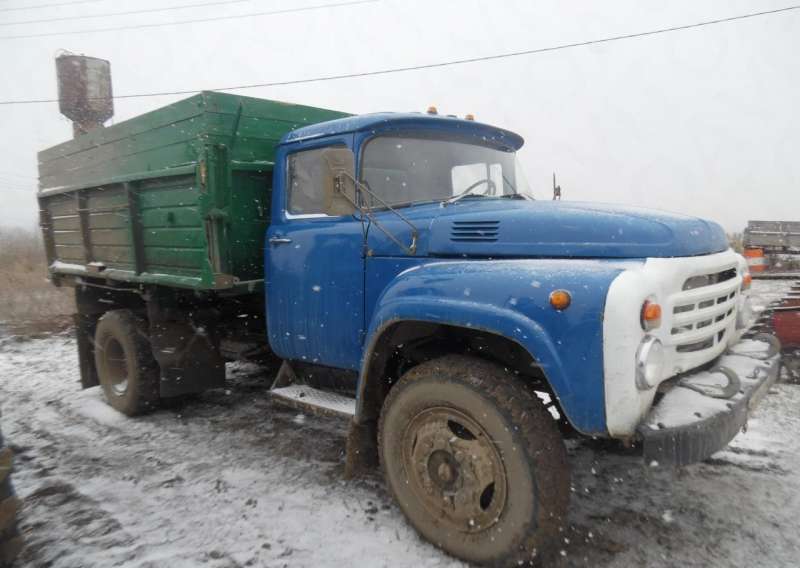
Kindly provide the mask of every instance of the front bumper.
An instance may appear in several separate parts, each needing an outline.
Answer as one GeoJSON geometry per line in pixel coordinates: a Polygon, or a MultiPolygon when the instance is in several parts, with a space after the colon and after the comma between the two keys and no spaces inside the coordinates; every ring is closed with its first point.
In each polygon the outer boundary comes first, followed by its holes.
{"type": "Polygon", "coordinates": [[[746,424],[749,414],[777,379],[781,363],[779,354],[774,354],[774,347],[766,342],[748,340],[735,344],[732,351],[719,357],[714,363],[714,367],[726,367],[737,375],[741,384],[738,392],[729,398],[715,398],[692,389],[688,385],[713,393],[720,393],[728,380],[723,374],[705,371],[682,377],[651,409],[637,429],[637,435],[643,445],[644,457],[647,462],[655,461],[661,464],[679,466],[701,461],[725,447],[746,424]]]}

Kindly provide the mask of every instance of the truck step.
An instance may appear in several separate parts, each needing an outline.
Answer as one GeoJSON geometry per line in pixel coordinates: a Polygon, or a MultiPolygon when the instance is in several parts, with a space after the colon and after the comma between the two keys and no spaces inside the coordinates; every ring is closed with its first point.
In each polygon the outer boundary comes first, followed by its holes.
{"type": "Polygon", "coordinates": [[[351,418],[355,413],[355,399],[338,394],[320,390],[306,385],[296,384],[271,389],[270,394],[276,402],[304,411],[315,414],[351,418]]]}

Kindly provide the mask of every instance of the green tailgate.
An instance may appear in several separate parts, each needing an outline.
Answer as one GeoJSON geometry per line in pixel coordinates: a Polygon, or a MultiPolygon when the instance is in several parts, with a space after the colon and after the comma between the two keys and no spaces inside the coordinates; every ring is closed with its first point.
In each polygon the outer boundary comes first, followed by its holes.
{"type": "Polygon", "coordinates": [[[273,159],[280,136],[300,126],[346,116],[340,112],[213,92],[206,92],[107,128],[102,128],[39,153],[40,215],[51,273],[57,281],[61,275],[85,275],[109,279],[199,289],[253,290],[263,279],[263,235],[269,222],[273,159]]]}

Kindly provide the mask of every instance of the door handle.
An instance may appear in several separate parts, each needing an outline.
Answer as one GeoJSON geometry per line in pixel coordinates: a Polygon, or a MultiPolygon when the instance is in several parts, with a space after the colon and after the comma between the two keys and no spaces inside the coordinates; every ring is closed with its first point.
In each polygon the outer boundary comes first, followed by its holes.
{"type": "Polygon", "coordinates": [[[284,237],[271,237],[268,242],[272,245],[284,244],[291,243],[292,239],[284,237]]]}

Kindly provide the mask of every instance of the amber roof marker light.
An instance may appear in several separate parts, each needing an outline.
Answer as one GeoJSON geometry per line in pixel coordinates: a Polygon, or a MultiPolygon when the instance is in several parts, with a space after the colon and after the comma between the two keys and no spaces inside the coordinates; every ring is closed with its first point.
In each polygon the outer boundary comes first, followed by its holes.
{"type": "Polygon", "coordinates": [[[571,303],[571,295],[565,290],[554,290],[550,295],[549,299],[551,306],[557,310],[562,311],[569,307],[571,303]]]}

